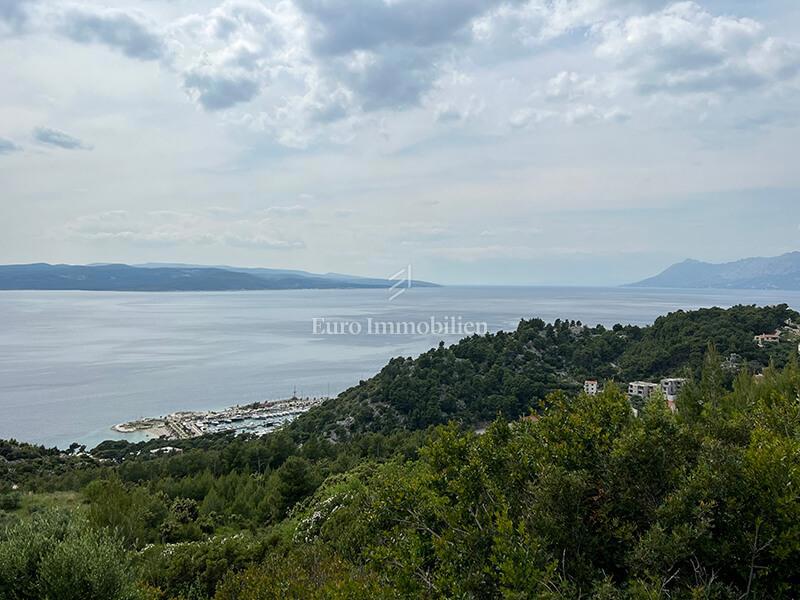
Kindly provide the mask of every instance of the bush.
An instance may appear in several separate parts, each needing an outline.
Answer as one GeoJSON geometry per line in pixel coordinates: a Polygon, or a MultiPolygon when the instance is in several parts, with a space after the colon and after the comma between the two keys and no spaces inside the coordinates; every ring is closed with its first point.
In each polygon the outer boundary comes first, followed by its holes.
{"type": "Polygon", "coordinates": [[[140,596],[135,586],[135,575],[130,567],[129,558],[118,539],[107,532],[90,529],[85,520],[69,513],[54,511],[46,511],[9,528],[0,542],[0,597],[4,600],[24,600],[40,598],[64,600],[138,600],[140,596]]]}
{"type": "Polygon", "coordinates": [[[8,511],[12,511],[16,510],[20,507],[21,501],[21,495],[17,492],[8,492],[10,493],[0,494],[0,510],[8,511]]]}

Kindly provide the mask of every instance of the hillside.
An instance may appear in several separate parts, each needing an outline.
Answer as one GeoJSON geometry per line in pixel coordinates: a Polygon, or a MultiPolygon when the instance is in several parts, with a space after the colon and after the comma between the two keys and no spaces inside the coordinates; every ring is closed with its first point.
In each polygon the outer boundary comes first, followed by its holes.
{"type": "Polygon", "coordinates": [[[567,319],[550,324],[539,319],[523,320],[514,332],[469,337],[450,347],[440,346],[415,358],[395,357],[378,374],[300,417],[288,429],[304,438],[322,433],[336,439],[367,431],[387,434],[402,429],[422,429],[454,419],[473,426],[494,419],[498,414],[514,419],[539,406],[548,393],[561,389],[575,394],[587,379],[627,381],[698,374],[708,343],[714,344],[721,356],[739,355],[737,366],[759,371],[772,359],[783,365],[797,344],[787,343],[761,349],[754,344],[752,336],[782,328],[787,320],[800,321],[800,315],[785,305],[771,307],[738,306],[727,310],[718,308],[675,312],[657,319],[652,326],[588,327],[567,319]]]}
{"type": "Polygon", "coordinates": [[[518,598],[638,600],[644,598],[739,600],[743,598],[796,598],[800,592],[800,502],[800,421],[797,408],[800,374],[794,342],[756,348],[751,335],[800,316],[786,307],[741,307],[672,313],[648,327],[586,328],[575,322],[522,321],[515,332],[470,338],[450,348],[439,347],[415,359],[395,359],[377,375],[280,431],[262,437],[218,435],[178,441],[106,442],[88,454],[75,447],[68,453],[12,442],[0,442],[0,597],[75,600],[206,600],[518,598]],[[654,378],[683,369],[693,379],[679,395],[675,414],[657,394],[635,416],[624,393],[611,384],[595,397],[573,391],[587,372],[654,378]],[[473,426],[488,416],[494,421],[478,436],[473,426]],[[539,413],[536,421],[515,418],[533,408],[539,413]],[[740,361],[723,360],[730,351],[742,352],[740,361]],[[772,362],[756,379],[747,369],[761,369],[772,362]],[[710,340],[721,351],[703,350],[710,340]],[[457,422],[430,428],[453,417],[457,422]]]}
{"type": "Polygon", "coordinates": [[[800,252],[792,252],[776,257],[760,258],[748,258],[729,263],[715,264],[688,259],[685,261],[671,266],[658,275],[630,285],[634,287],[691,288],[715,288],[800,290],[800,252]]]}
{"type": "MultiPolygon", "coordinates": [[[[70,265],[54,265],[39,263],[26,265],[0,265],[0,290],[80,290],[103,291],[205,291],[270,290],[303,289],[350,289],[387,288],[394,285],[394,281],[347,276],[317,275],[303,272],[273,269],[240,269],[229,267],[212,267],[185,265],[151,265],[133,266],[120,264],[70,265]]],[[[426,282],[416,281],[412,284],[422,287],[436,285],[426,282]]]]}

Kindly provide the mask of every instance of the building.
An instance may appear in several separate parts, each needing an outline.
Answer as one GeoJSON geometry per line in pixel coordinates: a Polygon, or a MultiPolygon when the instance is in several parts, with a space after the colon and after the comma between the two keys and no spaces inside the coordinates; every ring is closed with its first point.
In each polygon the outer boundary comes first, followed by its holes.
{"type": "Polygon", "coordinates": [[[595,380],[586,380],[584,383],[584,392],[589,395],[593,396],[597,395],[598,391],[598,382],[595,380]]]}
{"type": "Polygon", "coordinates": [[[661,389],[667,401],[669,407],[674,413],[676,410],[676,403],[677,397],[687,380],[684,378],[666,378],[661,380],[661,389]]]}
{"type": "Polygon", "coordinates": [[[684,378],[666,378],[661,380],[661,389],[668,401],[674,401],[687,380],[684,378]]]}
{"type": "Polygon", "coordinates": [[[777,330],[775,333],[767,334],[756,335],[754,338],[754,342],[759,346],[757,347],[763,348],[765,344],[774,343],[780,343],[780,334],[777,330]]]}
{"type": "Polygon", "coordinates": [[[628,388],[628,396],[633,397],[638,396],[645,400],[649,398],[652,393],[659,389],[659,384],[641,381],[630,382],[628,388]]]}

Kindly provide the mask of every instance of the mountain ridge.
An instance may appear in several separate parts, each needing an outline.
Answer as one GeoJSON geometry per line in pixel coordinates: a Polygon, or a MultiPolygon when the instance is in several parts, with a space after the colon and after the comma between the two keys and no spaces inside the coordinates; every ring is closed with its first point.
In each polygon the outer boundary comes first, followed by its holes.
{"type": "Polygon", "coordinates": [[[651,287],[672,288],[763,289],[800,290],[800,252],[794,251],[774,257],[750,257],[724,263],[711,263],[692,259],[688,259],[672,265],[657,275],[628,285],[627,287],[651,287]]]}
{"type": "MultiPolygon", "coordinates": [[[[318,275],[301,271],[171,264],[132,265],[112,263],[81,265],[34,263],[30,264],[0,265],[0,290],[123,291],[243,291],[309,289],[377,289],[393,287],[397,281],[351,276],[318,275]]],[[[412,280],[412,285],[419,287],[439,287],[435,283],[412,280]]]]}

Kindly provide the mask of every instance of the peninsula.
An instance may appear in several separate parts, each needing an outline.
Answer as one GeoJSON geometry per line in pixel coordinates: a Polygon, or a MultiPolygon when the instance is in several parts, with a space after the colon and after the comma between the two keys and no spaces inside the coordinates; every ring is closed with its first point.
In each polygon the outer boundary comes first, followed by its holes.
{"type": "Polygon", "coordinates": [[[309,289],[370,289],[391,288],[399,284],[417,287],[439,287],[433,283],[394,277],[387,279],[361,277],[336,273],[316,274],[303,271],[260,268],[243,268],[223,266],[206,266],[175,264],[147,264],[134,266],[123,264],[104,264],[78,265],[38,263],[34,264],[0,265],[0,290],[51,290],[168,292],[173,291],[243,291],[309,289]]]}

